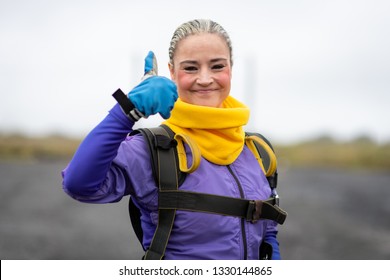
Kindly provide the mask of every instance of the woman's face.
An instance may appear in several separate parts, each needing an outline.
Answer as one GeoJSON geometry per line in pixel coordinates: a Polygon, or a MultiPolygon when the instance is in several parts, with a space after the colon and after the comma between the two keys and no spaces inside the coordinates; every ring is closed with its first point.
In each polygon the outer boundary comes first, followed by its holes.
{"type": "Polygon", "coordinates": [[[196,105],[212,107],[220,107],[230,92],[232,75],[231,70],[230,53],[227,45],[223,38],[216,34],[203,33],[201,34],[191,35],[185,38],[178,43],[173,60],[173,65],[169,65],[171,79],[176,83],[180,99],[184,102],[196,105]]]}

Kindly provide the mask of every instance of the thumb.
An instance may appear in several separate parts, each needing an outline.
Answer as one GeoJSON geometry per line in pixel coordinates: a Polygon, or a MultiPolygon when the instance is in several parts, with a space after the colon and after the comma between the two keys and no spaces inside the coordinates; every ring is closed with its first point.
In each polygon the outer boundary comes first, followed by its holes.
{"type": "Polygon", "coordinates": [[[149,51],[148,55],[145,57],[144,76],[147,76],[158,75],[158,70],[156,57],[152,51],[149,51]]]}

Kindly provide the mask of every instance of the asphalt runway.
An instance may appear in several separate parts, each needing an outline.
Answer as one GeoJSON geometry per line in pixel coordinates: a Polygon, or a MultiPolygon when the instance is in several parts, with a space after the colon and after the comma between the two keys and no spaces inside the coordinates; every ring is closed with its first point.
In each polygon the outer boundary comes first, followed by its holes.
{"type": "MultiPolygon", "coordinates": [[[[66,162],[0,162],[0,259],[13,260],[27,260],[31,259],[48,260],[54,259],[65,260],[81,260],[85,259],[102,260],[141,259],[142,251],[130,225],[127,209],[127,197],[118,203],[105,205],[84,204],[71,199],[62,191],[60,171],[65,167],[66,162]]],[[[364,260],[368,259],[383,260],[390,260],[390,172],[354,171],[308,168],[280,168],[279,192],[281,199],[281,205],[289,214],[285,224],[280,227],[279,238],[283,260],[364,260]]]]}

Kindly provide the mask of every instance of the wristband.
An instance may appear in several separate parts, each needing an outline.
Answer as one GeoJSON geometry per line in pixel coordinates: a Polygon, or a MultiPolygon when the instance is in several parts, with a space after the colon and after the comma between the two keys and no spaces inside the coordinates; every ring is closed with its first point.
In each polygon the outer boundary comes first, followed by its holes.
{"type": "Polygon", "coordinates": [[[137,121],[144,116],[134,105],[129,99],[123,92],[121,89],[117,89],[112,95],[116,100],[125,114],[127,116],[133,121],[137,121]]]}

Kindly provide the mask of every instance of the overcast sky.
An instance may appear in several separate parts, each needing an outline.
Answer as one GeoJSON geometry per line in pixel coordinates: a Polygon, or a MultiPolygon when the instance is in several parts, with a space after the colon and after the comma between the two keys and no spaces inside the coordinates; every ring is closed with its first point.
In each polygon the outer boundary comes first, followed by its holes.
{"type": "MultiPolygon", "coordinates": [[[[174,29],[183,22],[196,18],[210,18],[220,23],[229,33],[233,42],[233,54],[234,58],[232,95],[246,103],[251,108],[251,119],[247,129],[262,132],[275,142],[293,142],[325,134],[344,140],[365,134],[380,142],[390,140],[390,15],[390,1],[366,0],[317,1],[313,0],[247,0],[145,1],[115,0],[99,1],[69,0],[65,1],[43,0],[0,0],[0,132],[24,132],[31,135],[58,133],[82,137],[100,121],[115,103],[111,95],[118,87],[127,92],[138,83],[143,73],[143,59],[150,49],[156,53],[159,64],[160,75],[168,76],[168,45],[174,29]]],[[[162,120],[158,117],[152,117],[138,124],[142,126],[156,125],[162,120]]]]}

